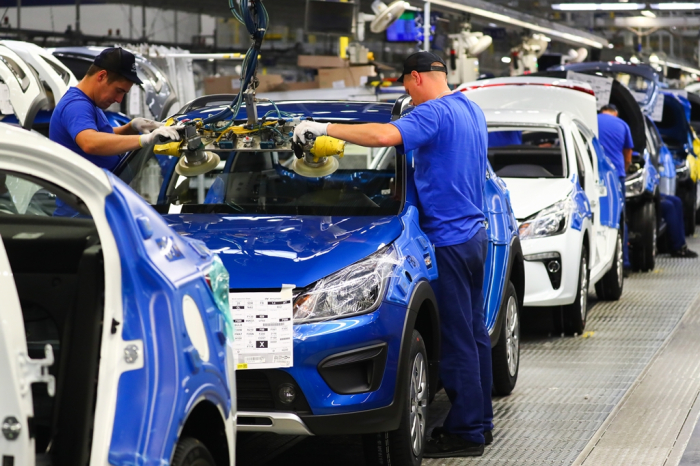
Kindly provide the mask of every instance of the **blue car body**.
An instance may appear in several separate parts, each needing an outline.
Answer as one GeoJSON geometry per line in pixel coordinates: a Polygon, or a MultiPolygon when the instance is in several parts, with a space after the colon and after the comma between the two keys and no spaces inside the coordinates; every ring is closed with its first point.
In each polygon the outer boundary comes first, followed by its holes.
{"type": "MultiPolygon", "coordinates": [[[[178,233],[203,241],[210,249],[219,252],[227,269],[234,275],[231,292],[277,289],[284,283],[294,283],[297,295],[324,278],[387,248],[393,248],[398,258],[379,306],[368,313],[294,325],[294,364],[292,368],[238,371],[239,431],[271,431],[258,421],[265,418],[279,421],[278,416],[295,415],[295,427],[277,433],[359,434],[389,431],[398,429],[405,396],[405,387],[399,382],[405,374],[412,329],[418,329],[425,339],[429,361],[431,394],[436,391],[440,344],[438,308],[431,284],[438,276],[433,246],[419,227],[418,201],[413,182],[412,153],[397,155],[396,163],[402,167],[405,185],[399,215],[381,216],[357,216],[269,215],[222,213],[164,214],[168,223],[178,233]],[[359,354],[369,348],[383,348],[361,367],[373,374],[366,387],[354,389],[325,371],[324,363],[344,355],[359,354]],[[282,405],[271,388],[282,382],[292,384],[300,394],[292,405],[282,405]]],[[[489,167],[486,177],[484,210],[487,216],[489,241],[484,286],[486,321],[494,346],[498,341],[504,313],[500,311],[509,280],[514,283],[521,304],[524,286],[523,265],[516,223],[504,184],[489,167]]],[[[277,102],[278,109],[294,117],[312,117],[317,121],[369,122],[386,123],[392,119],[392,104],[381,103],[340,102],[277,102]]],[[[190,103],[180,113],[183,119],[203,118],[220,111],[220,103],[230,101],[232,96],[207,96],[190,103]]],[[[360,172],[349,175],[340,171],[325,178],[340,179],[357,187],[373,181],[360,172]]],[[[158,156],[164,187],[172,176],[175,158],[158,156]]],[[[130,183],[135,174],[129,172],[129,165],[138,152],[128,157],[116,171],[122,179],[130,183]]],[[[215,181],[204,202],[216,202],[215,181]]],[[[273,108],[270,104],[259,104],[257,113],[262,114],[273,108]]],[[[290,180],[299,175],[287,171],[282,177],[290,180]]],[[[246,115],[244,107],[236,118],[245,121],[246,115]]],[[[164,194],[162,189],[158,197],[162,202],[164,194]]]]}
{"type": "Polygon", "coordinates": [[[15,199],[28,198],[28,204],[13,203],[3,195],[2,240],[11,259],[18,285],[26,325],[32,326],[27,338],[29,351],[43,351],[49,340],[57,356],[50,368],[56,379],[56,397],[35,390],[34,434],[38,456],[48,456],[46,464],[109,464],[117,466],[140,464],[171,464],[179,440],[193,437],[206,445],[218,464],[232,464],[235,451],[235,381],[232,343],[233,335],[228,306],[229,277],[219,258],[200,241],[178,235],[157,212],[121,180],[46,138],[0,123],[5,136],[0,143],[0,167],[4,188],[6,179],[15,181],[10,195],[15,199]],[[10,232],[18,228],[41,232],[30,248],[17,242],[10,232]],[[73,217],[58,215],[59,202],[74,206],[73,217]],[[66,298],[77,289],[76,298],[66,298]]]}

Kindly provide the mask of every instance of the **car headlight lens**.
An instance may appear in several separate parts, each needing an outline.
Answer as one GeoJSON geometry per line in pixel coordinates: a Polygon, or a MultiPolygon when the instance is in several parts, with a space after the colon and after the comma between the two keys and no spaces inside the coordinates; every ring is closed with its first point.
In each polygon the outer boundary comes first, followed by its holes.
{"type": "Polygon", "coordinates": [[[640,195],[644,190],[644,171],[641,170],[626,178],[625,183],[625,197],[631,197],[640,195]]]}
{"type": "Polygon", "coordinates": [[[223,263],[218,255],[214,255],[210,268],[206,271],[205,278],[211,289],[219,314],[223,317],[225,325],[225,335],[232,342],[234,338],[234,328],[231,313],[231,309],[229,305],[229,274],[223,263]]]}
{"type": "Polygon", "coordinates": [[[325,278],[320,280],[297,296],[294,303],[294,323],[301,323],[322,320],[326,320],[371,312],[378,307],[385,293],[388,281],[398,263],[397,254],[393,246],[382,250],[325,278]]]}
{"type": "Polygon", "coordinates": [[[570,196],[565,199],[560,201],[525,220],[520,224],[519,231],[521,239],[528,239],[552,236],[564,232],[570,222],[571,216],[575,209],[575,202],[570,196]]]}

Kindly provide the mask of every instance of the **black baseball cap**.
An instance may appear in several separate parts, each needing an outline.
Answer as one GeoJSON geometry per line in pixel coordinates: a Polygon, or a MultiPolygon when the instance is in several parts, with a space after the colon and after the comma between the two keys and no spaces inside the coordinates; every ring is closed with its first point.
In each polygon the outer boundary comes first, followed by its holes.
{"type": "Polygon", "coordinates": [[[419,51],[409,56],[404,62],[402,75],[398,78],[397,82],[403,83],[404,76],[411,73],[413,71],[421,72],[440,71],[447,73],[447,68],[444,60],[436,54],[425,51],[419,51]],[[436,62],[440,62],[443,66],[432,66],[436,62]]]}
{"type": "Polygon", "coordinates": [[[120,75],[126,79],[136,84],[143,84],[137,75],[136,70],[135,56],[130,52],[118,47],[104,49],[94,60],[93,64],[106,70],[111,71],[120,75]]]}

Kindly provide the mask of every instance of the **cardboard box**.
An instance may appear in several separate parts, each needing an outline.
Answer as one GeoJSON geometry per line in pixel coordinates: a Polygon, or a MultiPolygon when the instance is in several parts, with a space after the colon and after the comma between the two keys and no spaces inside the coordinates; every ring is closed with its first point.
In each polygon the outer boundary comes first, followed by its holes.
{"type": "Polygon", "coordinates": [[[311,68],[315,69],[328,68],[340,68],[349,66],[348,61],[337,56],[323,56],[303,55],[299,55],[297,65],[302,68],[311,68]]]}
{"type": "Polygon", "coordinates": [[[368,77],[376,75],[373,64],[364,66],[356,66],[344,68],[318,69],[320,88],[340,88],[357,87],[365,85],[368,81],[368,77]]]}
{"type": "Polygon", "coordinates": [[[302,90],[319,89],[319,81],[317,76],[314,81],[304,82],[300,82],[284,83],[278,87],[276,91],[281,92],[302,90]]]}
{"type": "MultiPolygon", "coordinates": [[[[226,76],[210,77],[204,79],[204,95],[221,94],[225,94],[238,93],[240,85],[240,76],[231,75],[226,76]]],[[[284,85],[284,80],[281,75],[273,74],[258,75],[259,85],[257,92],[271,92],[276,91],[284,85]]]]}

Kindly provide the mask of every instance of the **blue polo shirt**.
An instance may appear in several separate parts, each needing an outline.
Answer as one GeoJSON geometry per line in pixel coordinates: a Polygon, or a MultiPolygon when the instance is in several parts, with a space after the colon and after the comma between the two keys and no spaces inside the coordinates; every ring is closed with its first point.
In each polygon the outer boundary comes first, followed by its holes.
{"type": "Polygon", "coordinates": [[[604,149],[605,154],[612,162],[616,168],[618,176],[624,178],[626,175],[623,149],[633,149],[633,144],[630,129],[626,122],[619,118],[609,114],[603,113],[599,113],[598,119],[599,140],[604,149]]]}
{"type": "Polygon", "coordinates": [[[400,131],[406,152],[412,151],[415,165],[414,178],[419,200],[421,227],[437,248],[464,243],[473,237],[483,225],[483,192],[486,173],[487,147],[488,136],[486,122],[482,110],[460,91],[419,105],[405,117],[391,123],[400,131]]]}
{"type": "Polygon", "coordinates": [[[54,109],[49,126],[49,138],[54,141],[75,152],[100,167],[111,171],[119,162],[121,157],[117,155],[113,156],[98,156],[86,154],[74,140],[80,132],[90,129],[100,132],[109,133],[115,133],[102,109],[98,108],[92,100],[82,91],[76,87],[71,87],[64,95],[54,109]]]}

